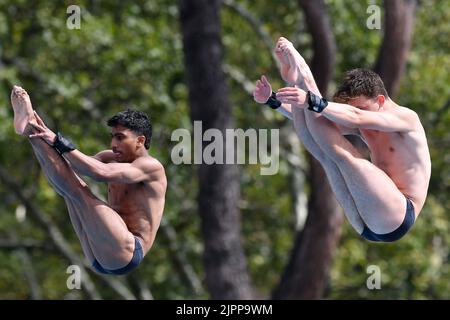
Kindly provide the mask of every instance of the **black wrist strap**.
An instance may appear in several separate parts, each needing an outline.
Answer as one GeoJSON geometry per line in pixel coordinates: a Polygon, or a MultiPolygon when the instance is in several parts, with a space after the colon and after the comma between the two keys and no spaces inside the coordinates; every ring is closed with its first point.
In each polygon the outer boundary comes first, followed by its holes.
{"type": "Polygon", "coordinates": [[[279,108],[280,107],[282,103],[278,100],[276,98],[276,93],[272,91],[272,93],[268,100],[267,100],[265,104],[269,106],[270,108],[275,109],[279,108]]]}
{"type": "Polygon", "coordinates": [[[63,153],[72,151],[76,149],[75,145],[69,140],[67,138],[63,137],[61,133],[59,131],[53,144],[54,149],[60,154],[62,155],[63,153]]]}
{"type": "Polygon", "coordinates": [[[327,107],[328,103],[326,99],[322,98],[321,98],[310,91],[308,91],[307,96],[307,101],[309,106],[308,109],[315,112],[320,113],[327,107]]]}

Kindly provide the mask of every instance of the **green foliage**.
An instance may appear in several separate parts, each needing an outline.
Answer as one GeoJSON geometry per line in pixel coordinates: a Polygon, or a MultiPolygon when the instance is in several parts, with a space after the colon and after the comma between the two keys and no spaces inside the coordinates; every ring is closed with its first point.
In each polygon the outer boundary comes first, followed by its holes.
{"type": "MultiPolygon", "coordinates": [[[[81,249],[70,222],[65,204],[43,177],[29,145],[24,139],[14,134],[9,96],[13,84],[22,85],[30,93],[34,106],[51,128],[62,131],[74,140],[82,151],[90,155],[109,147],[107,118],[127,106],[135,106],[151,115],[155,130],[150,153],[163,163],[169,180],[163,224],[175,228],[177,252],[183,254],[201,280],[205,277],[201,260],[203,247],[196,201],[197,193],[196,166],[172,164],[170,153],[176,142],[171,141],[171,133],[178,128],[192,129],[189,112],[176,0],[165,0],[107,3],[78,1],[82,11],[81,30],[69,30],[66,26],[66,6],[44,1],[0,1],[0,166],[16,180],[35,205],[57,224],[75,251],[81,255],[81,249]]],[[[423,0],[417,12],[413,44],[397,102],[418,111],[428,136],[433,164],[433,171],[428,201],[412,232],[403,241],[385,246],[362,241],[346,222],[331,274],[327,298],[346,299],[450,298],[448,252],[450,242],[448,217],[450,180],[448,147],[450,139],[447,129],[450,124],[449,108],[442,109],[450,97],[449,56],[450,8],[448,1],[423,0]],[[382,272],[382,290],[367,290],[368,265],[378,265],[382,272]]],[[[242,235],[252,281],[261,294],[270,295],[286,264],[293,244],[295,223],[291,186],[292,172],[282,151],[280,158],[280,172],[272,176],[261,176],[257,165],[240,166],[242,235]]],[[[381,31],[366,29],[367,5],[373,3],[381,5],[382,1],[356,1],[330,0],[326,2],[337,45],[336,82],[346,69],[360,66],[371,67],[375,61],[381,41],[381,31]]],[[[269,49],[246,19],[225,5],[221,14],[225,64],[253,82],[262,74],[267,74],[275,89],[283,85],[269,49]]],[[[197,296],[183,279],[173,259],[170,240],[160,231],[153,248],[135,274],[146,279],[155,299],[184,299],[209,298],[205,287],[197,296]]],[[[274,42],[281,34],[292,40],[308,62],[312,56],[311,39],[297,1],[243,1],[236,1],[256,17],[274,42]]],[[[32,249],[30,256],[45,299],[86,298],[85,294],[75,294],[66,288],[68,261],[55,250],[32,249]]],[[[279,115],[260,108],[237,80],[227,73],[230,97],[237,128],[277,128],[286,123],[279,115]]],[[[29,214],[23,224],[16,221],[15,212],[20,202],[9,187],[0,184],[0,239],[7,239],[12,233],[19,239],[31,239],[45,243],[51,241],[44,229],[29,214]]],[[[0,299],[30,299],[30,292],[21,259],[14,250],[0,249],[0,299]]],[[[91,273],[103,298],[118,298],[115,293],[91,273]]],[[[94,186],[104,195],[104,188],[89,180],[89,185],[94,186]]]]}

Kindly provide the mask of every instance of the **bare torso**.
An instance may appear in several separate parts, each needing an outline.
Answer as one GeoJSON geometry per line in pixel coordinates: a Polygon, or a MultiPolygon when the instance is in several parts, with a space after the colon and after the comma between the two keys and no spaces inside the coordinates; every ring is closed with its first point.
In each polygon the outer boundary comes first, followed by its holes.
{"type": "Polygon", "coordinates": [[[139,238],[143,247],[144,254],[148,252],[152,245],[159,227],[164,207],[166,186],[166,178],[163,170],[154,174],[149,181],[140,182],[135,184],[112,183],[108,183],[108,203],[112,209],[116,211],[122,218],[127,226],[129,231],[139,238]]]}
{"type": "MultiPolygon", "coordinates": [[[[361,134],[366,141],[371,152],[371,157],[372,163],[385,172],[392,180],[401,192],[413,202],[415,208],[416,216],[420,212],[424,204],[426,198],[431,172],[431,162],[425,132],[419,120],[417,120],[417,123],[413,124],[414,130],[407,132],[383,132],[374,130],[360,129],[361,134]]],[[[409,109],[399,107],[404,111],[409,109]]]]}

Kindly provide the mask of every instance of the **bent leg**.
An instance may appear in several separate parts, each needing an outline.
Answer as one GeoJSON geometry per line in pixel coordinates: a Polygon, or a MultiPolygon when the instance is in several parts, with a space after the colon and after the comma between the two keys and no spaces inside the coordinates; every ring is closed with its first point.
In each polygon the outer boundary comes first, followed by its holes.
{"type": "Polygon", "coordinates": [[[305,147],[322,165],[329,181],[331,189],[335,195],[337,200],[341,206],[343,208],[347,218],[354,229],[360,234],[364,228],[364,223],[361,218],[353,199],[338,168],[334,162],[329,158],[325,154],[316,143],[308,130],[305,119],[304,110],[298,109],[294,109],[293,112],[294,124],[297,134],[305,147]]]}
{"type": "Polygon", "coordinates": [[[305,110],[306,122],[308,128],[316,142],[329,158],[337,165],[354,200],[359,213],[367,226],[373,231],[380,234],[388,233],[400,226],[404,219],[406,207],[405,196],[399,191],[397,187],[387,174],[367,160],[363,159],[359,153],[340,133],[336,126],[330,121],[321,115],[305,110]]]}

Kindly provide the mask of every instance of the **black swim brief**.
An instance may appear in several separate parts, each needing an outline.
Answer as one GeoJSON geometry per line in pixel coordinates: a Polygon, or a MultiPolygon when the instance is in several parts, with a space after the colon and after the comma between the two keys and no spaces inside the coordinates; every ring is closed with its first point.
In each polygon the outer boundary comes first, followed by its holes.
{"type": "Polygon", "coordinates": [[[125,266],[119,269],[112,270],[104,269],[99,263],[96,259],[94,261],[92,265],[92,266],[97,272],[105,274],[119,275],[123,275],[128,273],[134,269],[140,264],[143,259],[143,250],[139,240],[135,236],[135,247],[131,261],[125,266]]]}
{"type": "Polygon", "coordinates": [[[382,242],[392,242],[397,240],[403,237],[409,230],[415,222],[415,214],[414,207],[410,199],[406,198],[407,205],[406,212],[404,220],[400,226],[395,230],[389,233],[383,234],[378,234],[373,232],[366,226],[364,226],[364,229],[361,235],[364,238],[371,241],[382,242]]]}

